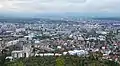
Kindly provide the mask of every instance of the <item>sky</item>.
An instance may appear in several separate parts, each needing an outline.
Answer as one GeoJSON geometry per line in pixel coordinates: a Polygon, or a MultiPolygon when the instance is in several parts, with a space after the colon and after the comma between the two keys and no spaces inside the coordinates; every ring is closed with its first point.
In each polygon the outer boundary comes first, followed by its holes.
{"type": "Polygon", "coordinates": [[[115,13],[119,14],[120,12],[120,0],[0,0],[0,11],[3,12],[8,12],[25,13],[29,12],[30,13],[49,13],[47,12],[51,13],[49,12],[53,13],[68,12],[72,12],[87,13],[110,13],[114,14],[115,13]]]}

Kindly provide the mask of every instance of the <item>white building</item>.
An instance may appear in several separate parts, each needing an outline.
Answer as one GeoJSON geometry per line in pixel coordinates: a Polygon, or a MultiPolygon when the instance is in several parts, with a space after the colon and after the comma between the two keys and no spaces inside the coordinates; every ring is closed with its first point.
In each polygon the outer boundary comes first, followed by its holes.
{"type": "Polygon", "coordinates": [[[14,41],[10,41],[5,45],[8,46],[9,46],[17,44],[19,41],[20,40],[12,40],[14,41]]]}
{"type": "Polygon", "coordinates": [[[87,55],[88,53],[88,51],[82,50],[72,50],[74,51],[69,51],[67,52],[71,55],[78,55],[76,56],[87,55]]]}
{"type": "Polygon", "coordinates": [[[23,48],[23,50],[16,51],[12,51],[11,54],[13,58],[18,58],[25,57],[29,57],[31,52],[31,45],[24,45],[23,48]]]}
{"type": "Polygon", "coordinates": [[[25,31],[25,28],[20,28],[15,30],[17,31],[15,32],[20,32],[25,31]]]}
{"type": "Polygon", "coordinates": [[[11,54],[13,58],[18,58],[25,57],[29,57],[29,53],[24,51],[12,51],[12,53],[11,54]]]}

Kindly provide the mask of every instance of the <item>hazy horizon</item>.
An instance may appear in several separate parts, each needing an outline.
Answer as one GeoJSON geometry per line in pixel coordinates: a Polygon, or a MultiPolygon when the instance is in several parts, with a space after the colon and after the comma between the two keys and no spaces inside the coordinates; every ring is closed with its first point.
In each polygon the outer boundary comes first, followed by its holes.
{"type": "Polygon", "coordinates": [[[119,3],[120,5],[120,0],[0,0],[0,15],[3,16],[23,16],[28,17],[32,16],[31,17],[43,15],[46,16],[51,15],[55,16],[53,15],[60,15],[58,16],[62,15],[75,16],[73,15],[78,16],[88,16],[93,17],[91,16],[107,17],[120,17],[120,10],[119,3]]]}

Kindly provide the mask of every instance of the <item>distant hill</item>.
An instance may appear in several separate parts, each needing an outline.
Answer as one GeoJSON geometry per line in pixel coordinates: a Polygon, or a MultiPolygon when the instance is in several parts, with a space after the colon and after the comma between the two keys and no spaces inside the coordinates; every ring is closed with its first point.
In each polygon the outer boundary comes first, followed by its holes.
{"type": "Polygon", "coordinates": [[[120,17],[109,17],[107,18],[93,18],[91,19],[100,20],[115,20],[120,21],[120,17]]]}

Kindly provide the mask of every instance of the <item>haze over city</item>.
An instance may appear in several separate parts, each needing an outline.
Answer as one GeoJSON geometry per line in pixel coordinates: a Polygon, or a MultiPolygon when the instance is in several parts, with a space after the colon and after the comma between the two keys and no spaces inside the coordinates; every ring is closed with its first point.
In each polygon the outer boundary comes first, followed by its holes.
{"type": "Polygon", "coordinates": [[[61,15],[59,14],[68,15],[68,14],[75,15],[73,16],[80,14],[78,15],[87,16],[112,16],[116,17],[114,16],[119,16],[120,12],[120,7],[118,5],[120,4],[120,0],[0,0],[0,13],[4,15],[11,14],[21,16],[21,15],[28,16],[26,15],[32,16],[36,16],[38,14],[42,14],[49,15],[53,14],[54,15],[56,14],[61,15]]]}

